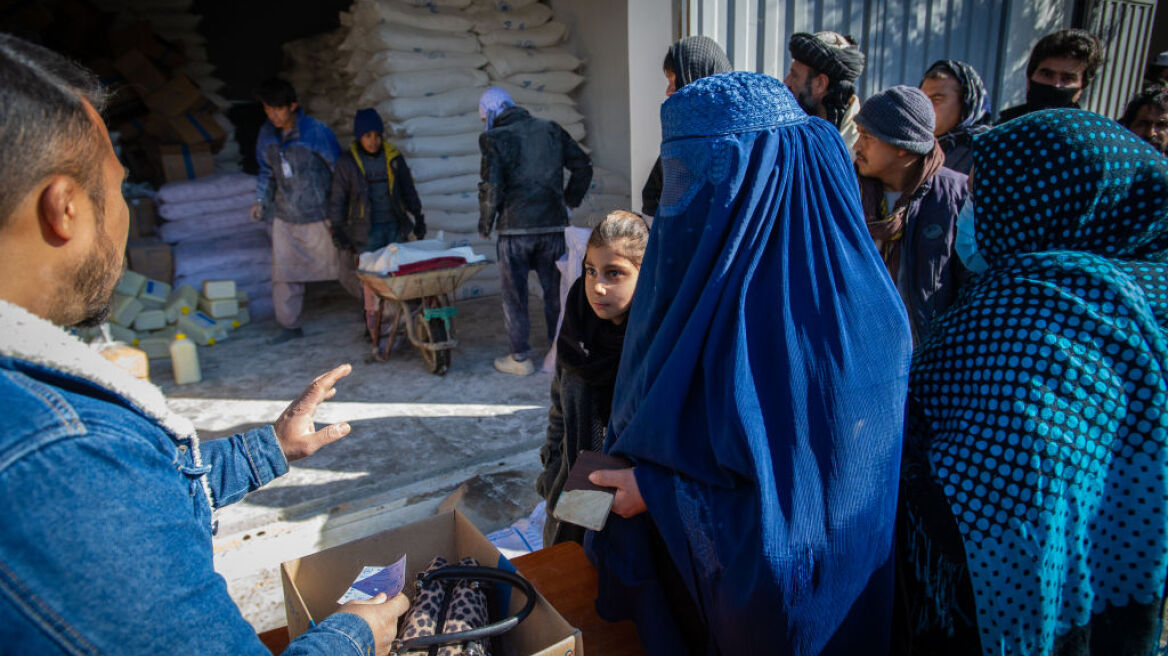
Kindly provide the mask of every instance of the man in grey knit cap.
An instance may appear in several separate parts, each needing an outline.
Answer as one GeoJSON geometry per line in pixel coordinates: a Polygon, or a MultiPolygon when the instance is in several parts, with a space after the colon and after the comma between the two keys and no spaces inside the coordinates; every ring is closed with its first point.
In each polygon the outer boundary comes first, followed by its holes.
{"type": "Polygon", "coordinates": [[[928,333],[929,323],[950,305],[969,274],[955,254],[956,220],[968,196],[967,176],[943,167],[944,153],[934,137],[935,118],[931,100],[916,87],[899,85],[878,93],[865,102],[855,118],[859,137],[854,149],[862,203],[868,228],[908,310],[915,344],[928,333]]]}

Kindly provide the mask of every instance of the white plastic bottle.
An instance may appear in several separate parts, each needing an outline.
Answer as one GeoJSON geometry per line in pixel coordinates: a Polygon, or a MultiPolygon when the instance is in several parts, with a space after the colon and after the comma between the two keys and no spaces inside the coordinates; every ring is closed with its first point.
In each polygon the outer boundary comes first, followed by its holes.
{"type": "Polygon", "coordinates": [[[169,346],[175,383],[179,385],[194,383],[201,381],[201,373],[196,345],[182,333],[177,333],[169,346]]]}

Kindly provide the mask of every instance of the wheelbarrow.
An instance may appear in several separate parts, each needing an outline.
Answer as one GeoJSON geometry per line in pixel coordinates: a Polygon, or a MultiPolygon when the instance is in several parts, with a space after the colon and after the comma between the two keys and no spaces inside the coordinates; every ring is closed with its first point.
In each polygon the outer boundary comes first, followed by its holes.
{"type": "Polygon", "coordinates": [[[394,276],[358,271],[357,275],[379,298],[376,324],[369,334],[374,345],[374,357],[381,362],[388,360],[395,338],[403,325],[410,343],[419,350],[430,371],[438,375],[444,375],[450,366],[451,350],[458,345],[452,321],[458,312],[452,301],[452,296],[461,284],[485,268],[488,262],[478,262],[394,276]],[[382,323],[386,308],[394,310],[393,322],[381,346],[382,323]]]}

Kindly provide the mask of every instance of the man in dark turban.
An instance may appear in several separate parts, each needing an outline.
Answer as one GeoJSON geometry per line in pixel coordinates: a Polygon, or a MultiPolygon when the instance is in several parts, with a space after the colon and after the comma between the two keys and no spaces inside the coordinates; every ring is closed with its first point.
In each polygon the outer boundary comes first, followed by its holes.
{"type": "Polygon", "coordinates": [[[813,34],[796,32],[788,43],[793,62],[784,81],[800,105],[810,115],[826,119],[838,128],[850,152],[858,137],[853,120],[859,109],[860,103],[855,93],[854,82],[863,71],[866,59],[854,39],[834,32],[826,31],[813,34]]]}

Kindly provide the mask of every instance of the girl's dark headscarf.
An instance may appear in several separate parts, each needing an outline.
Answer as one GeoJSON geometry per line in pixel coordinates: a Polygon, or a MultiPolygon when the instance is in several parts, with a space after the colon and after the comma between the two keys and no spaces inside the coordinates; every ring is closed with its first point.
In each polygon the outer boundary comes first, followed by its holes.
{"type": "Polygon", "coordinates": [[[721,46],[711,38],[704,36],[691,36],[680,39],[669,48],[666,58],[666,66],[676,75],[676,88],[679,89],[696,80],[712,75],[732,71],[732,66],[721,46]]]}

